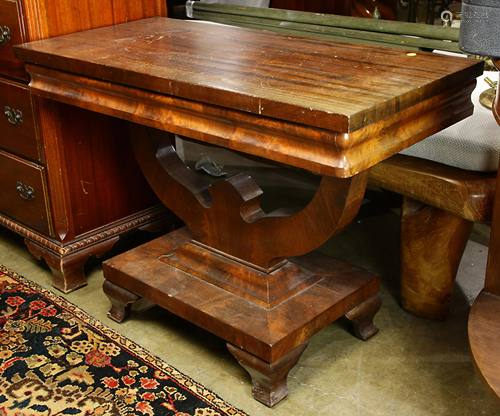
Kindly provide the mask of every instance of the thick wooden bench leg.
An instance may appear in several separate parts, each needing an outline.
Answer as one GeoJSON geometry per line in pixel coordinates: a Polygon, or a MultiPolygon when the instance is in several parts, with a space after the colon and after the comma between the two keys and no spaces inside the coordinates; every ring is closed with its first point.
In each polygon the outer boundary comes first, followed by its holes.
{"type": "Polygon", "coordinates": [[[451,295],[458,268],[474,223],[405,196],[403,205],[401,225],[401,284],[402,308],[414,315],[430,319],[445,319],[448,315],[451,295]]]}

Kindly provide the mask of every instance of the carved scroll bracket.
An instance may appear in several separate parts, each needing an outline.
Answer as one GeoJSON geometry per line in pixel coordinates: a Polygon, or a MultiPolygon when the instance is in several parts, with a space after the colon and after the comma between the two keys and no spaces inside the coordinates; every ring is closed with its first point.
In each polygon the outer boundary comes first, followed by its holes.
{"type": "Polygon", "coordinates": [[[189,169],[178,156],[169,140],[164,139],[165,133],[131,124],[134,147],[139,163],[149,182],[164,204],[180,217],[190,228],[194,240],[215,251],[268,273],[286,257],[309,253],[342,230],[354,219],[362,200],[366,186],[368,170],[351,178],[336,178],[324,176],[312,201],[302,211],[283,209],[267,214],[261,209],[259,201],[262,190],[249,176],[242,174],[217,182],[210,186],[189,169]]]}

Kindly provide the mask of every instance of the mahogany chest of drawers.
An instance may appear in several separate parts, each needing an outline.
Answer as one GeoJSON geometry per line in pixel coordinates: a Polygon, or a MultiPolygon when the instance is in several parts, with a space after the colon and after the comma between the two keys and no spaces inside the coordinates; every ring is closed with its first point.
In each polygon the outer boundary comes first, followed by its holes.
{"type": "Polygon", "coordinates": [[[158,200],[144,179],[128,143],[128,131],[123,121],[32,96],[29,90],[29,77],[20,61],[13,56],[13,45],[75,32],[149,17],[166,15],[166,1],[155,0],[0,0],[0,107],[3,113],[0,120],[0,224],[24,236],[27,246],[36,257],[45,259],[53,272],[53,285],[64,292],[69,292],[85,284],[84,265],[89,256],[103,254],[123,235],[138,229],[155,229],[172,220],[172,215],[158,200]]]}

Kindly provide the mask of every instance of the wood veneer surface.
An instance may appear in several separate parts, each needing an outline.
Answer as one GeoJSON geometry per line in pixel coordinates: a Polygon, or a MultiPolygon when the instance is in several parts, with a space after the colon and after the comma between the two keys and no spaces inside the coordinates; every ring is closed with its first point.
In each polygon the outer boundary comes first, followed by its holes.
{"type": "Polygon", "coordinates": [[[185,21],[163,18],[152,18],[26,44],[17,50],[17,57],[31,63],[164,93],[252,113],[347,133],[363,128],[473,79],[481,73],[482,63],[472,60],[422,53],[415,54],[400,50],[299,37],[194,21],[185,21]]]}

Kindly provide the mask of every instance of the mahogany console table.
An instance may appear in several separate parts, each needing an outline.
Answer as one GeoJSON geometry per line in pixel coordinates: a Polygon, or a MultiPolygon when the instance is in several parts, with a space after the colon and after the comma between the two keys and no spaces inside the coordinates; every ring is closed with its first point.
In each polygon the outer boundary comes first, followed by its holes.
{"type": "Polygon", "coordinates": [[[231,352],[252,376],[254,397],[271,407],[287,395],[286,377],[290,369],[297,363],[312,335],[344,314],[355,323],[356,334],[365,340],[378,331],[372,320],[380,306],[379,276],[312,251],[346,227],[354,219],[363,198],[370,166],[471,114],[470,94],[483,65],[475,60],[434,56],[391,49],[304,38],[200,22],[153,18],[26,44],[16,49],[17,58],[24,60],[31,77],[31,93],[130,121],[135,154],[147,179],[161,200],[186,223],[186,227],[104,263],[105,290],[113,305],[109,315],[119,322],[130,314],[130,304],[142,296],[225,339],[231,352]],[[267,214],[259,206],[260,188],[249,176],[241,174],[210,186],[187,168],[177,155],[166,131],[322,174],[322,180],[312,201],[302,210],[283,209],[267,214]]]}

